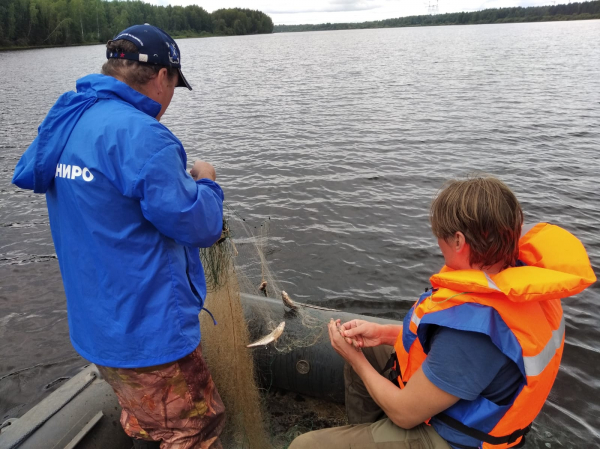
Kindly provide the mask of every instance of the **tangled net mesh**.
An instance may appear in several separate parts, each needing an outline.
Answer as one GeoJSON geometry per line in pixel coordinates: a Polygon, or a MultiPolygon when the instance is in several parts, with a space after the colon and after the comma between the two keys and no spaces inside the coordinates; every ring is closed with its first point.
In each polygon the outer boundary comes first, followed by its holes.
{"type": "MultiPolygon", "coordinates": [[[[222,438],[225,447],[259,449],[274,448],[268,422],[257,383],[251,349],[246,347],[250,342],[247,316],[251,316],[252,324],[259,325],[270,332],[280,323],[272,314],[271,309],[260,302],[251,302],[248,306],[250,310],[243,310],[240,293],[265,296],[281,300],[282,288],[268,266],[270,218],[253,227],[231,209],[226,207],[222,238],[212,247],[201,250],[201,259],[204,267],[208,293],[204,307],[210,310],[219,325],[215,326],[208,312],[200,314],[204,355],[227,411],[227,423],[222,438]],[[259,288],[265,281],[267,286],[263,291],[259,288]]],[[[304,332],[291,336],[285,333],[273,343],[276,350],[283,353],[291,351],[295,348],[311,346],[317,342],[326,331],[326,322],[312,315],[309,310],[299,307],[295,312],[303,325],[304,332]]]]}

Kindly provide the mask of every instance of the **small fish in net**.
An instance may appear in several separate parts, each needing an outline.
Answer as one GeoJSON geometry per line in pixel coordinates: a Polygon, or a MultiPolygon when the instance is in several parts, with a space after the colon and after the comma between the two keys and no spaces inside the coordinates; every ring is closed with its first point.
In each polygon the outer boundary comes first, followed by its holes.
{"type": "Polygon", "coordinates": [[[295,310],[299,307],[313,308],[314,309],[329,311],[339,311],[338,309],[334,309],[302,303],[298,303],[292,300],[286,292],[282,290],[282,300],[284,304],[289,308],[295,310]]]}
{"type": "Polygon", "coordinates": [[[284,330],[285,326],[285,321],[283,321],[270,333],[267,335],[252,343],[247,345],[248,348],[266,345],[277,340],[282,334],[284,330]]]}

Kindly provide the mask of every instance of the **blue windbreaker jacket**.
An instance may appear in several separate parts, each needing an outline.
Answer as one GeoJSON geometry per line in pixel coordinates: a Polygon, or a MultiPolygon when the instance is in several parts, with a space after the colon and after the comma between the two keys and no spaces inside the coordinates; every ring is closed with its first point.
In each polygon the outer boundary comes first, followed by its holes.
{"type": "Polygon", "coordinates": [[[46,194],[51,230],[66,292],[70,335],[73,346],[85,358],[100,365],[127,368],[152,366],[173,361],[190,354],[200,342],[199,314],[206,294],[206,286],[198,248],[211,246],[221,236],[223,193],[219,185],[208,179],[194,181],[186,171],[186,154],[180,141],[164,126],[155,119],[161,108],[159,104],[112,77],[100,75],[90,75],[77,81],[77,93],[69,92],[60,97],[39,128],[38,135],[16,166],[13,183],[20,187],[46,194]]]}

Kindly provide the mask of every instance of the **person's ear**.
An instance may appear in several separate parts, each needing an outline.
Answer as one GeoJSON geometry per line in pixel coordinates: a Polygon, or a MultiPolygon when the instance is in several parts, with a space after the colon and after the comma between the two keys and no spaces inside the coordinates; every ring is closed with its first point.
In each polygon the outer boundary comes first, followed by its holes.
{"type": "Polygon", "coordinates": [[[455,252],[459,253],[461,252],[468,246],[465,237],[463,233],[459,231],[457,231],[454,235],[452,239],[452,246],[455,251],[455,252]]]}
{"type": "Polygon", "coordinates": [[[165,88],[168,82],[168,74],[166,68],[161,68],[153,79],[152,77],[153,87],[158,95],[161,95],[165,88]]]}

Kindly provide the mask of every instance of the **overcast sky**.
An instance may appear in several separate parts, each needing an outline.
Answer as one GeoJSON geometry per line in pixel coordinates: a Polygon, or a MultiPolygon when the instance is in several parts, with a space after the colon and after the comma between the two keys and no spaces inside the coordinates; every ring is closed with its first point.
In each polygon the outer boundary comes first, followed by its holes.
{"type": "MultiPolygon", "coordinates": [[[[169,4],[186,6],[192,4],[198,5],[211,12],[217,9],[235,7],[257,9],[270,15],[275,24],[313,24],[330,22],[334,23],[345,22],[359,22],[392,18],[411,15],[427,14],[429,0],[145,0],[151,3],[165,5],[169,4]]],[[[556,3],[567,3],[567,0],[560,0],[556,2],[552,0],[439,0],[438,7],[440,13],[479,10],[489,8],[521,6],[538,6],[556,3]]]]}

